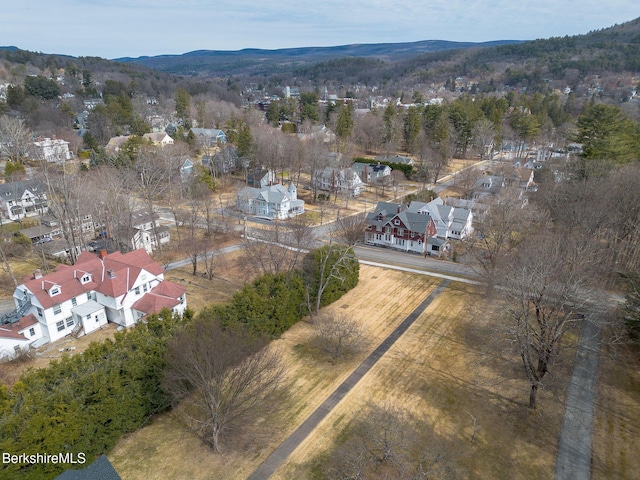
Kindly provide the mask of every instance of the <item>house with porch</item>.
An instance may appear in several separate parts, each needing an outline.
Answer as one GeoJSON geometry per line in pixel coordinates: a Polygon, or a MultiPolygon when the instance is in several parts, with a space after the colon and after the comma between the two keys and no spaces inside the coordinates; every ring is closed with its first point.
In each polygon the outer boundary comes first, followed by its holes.
{"type": "Polygon", "coordinates": [[[292,181],[287,188],[280,184],[271,185],[261,188],[245,187],[238,191],[236,202],[236,207],[244,213],[272,219],[286,219],[304,213],[304,201],[297,198],[297,190],[292,181]]]}
{"type": "Polygon", "coordinates": [[[352,168],[344,168],[326,167],[325,169],[316,171],[313,177],[313,181],[317,189],[334,193],[338,193],[348,195],[355,197],[360,195],[365,190],[366,185],[352,168]]]}
{"type": "Polygon", "coordinates": [[[20,334],[31,345],[37,346],[58,340],[72,333],[78,335],[93,333],[111,321],[126,328],[136,324],[140,319],[165,307],[176,313],[183,313],[187,306],[185,287],[164,279],[164,268],[152,259],[145,250],[141,249],[124,254],[117,252],[107,255],[105,250],[98,254],[82,252],[74,265],[59,264],[54,272],[44,275],[37,271],[16,288],[13,295],[18,315],[3,325],[0,334],[0,349],[15,349],[20,334]],[[2,338],[13,336],[12,344],[2,338]]]}
{"type": "Polygon", "coordinates": [[[472,234],[473,230],[473,215],[471,210],[465,208],[446,205],[443,199],[439,197],[427,203],[414,201],[409,204],[408,211],[430,216],[434,221],[437,231],[437,237],[443,239],[451,239],[462,240],[472,234]]]}
{"type": "Polygon", "coordinates": [[[365,221],[366,225],[365,234],[365,243],[370,245],[388,247],[408,252],[439,256],[446,247],[446,242],[440,241],[437,237],[437,229],[434,220],[427,214],[408,211],[407,205],[383,202],[379,202],[374,211],[367,214],[365,221]]]}
{"type": "Polygon", "coordinates": [[[11,181],[0,185],[0,217],[15,221],[19,221],[21,218],[42,215],[48,211],[47,198],[45,189],[39,181],[35,180],[12,182],[11,181]]]}

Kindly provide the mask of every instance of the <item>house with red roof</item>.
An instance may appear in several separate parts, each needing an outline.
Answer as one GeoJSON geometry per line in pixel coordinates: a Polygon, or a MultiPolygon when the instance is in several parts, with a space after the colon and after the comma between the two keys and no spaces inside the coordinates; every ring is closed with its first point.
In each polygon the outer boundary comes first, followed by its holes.
{"type": "Polygon", "coordinates": [[[31,342],[36,340],[42,337],[41,329],[38,320],[32,315],[28,315],[23,317],[15,323],[8,323],[0,326],[0,358],[16,356],[28,351],[31,342]]]}
{"type": "MultiPolygon", "coordinates": [[[[73,266],[59,264],[54,272],[44,275],[37,271],[15,290],[14,299],[17,308],[25,314],[16,322],[3,327],[25,338],[29,344],[36,346],[55,341],[73,333],[79,335],[88,334],[111,322],[126,327],[132,326],[144,316],[167,308],[177,313],[183,313],[187,305],[185,287],[164,279],[164,268],[152,259],[143,248],[124,254],[117,252],[111,254],[83,252],[73,266]]],[[[7,343],[7,349],[15,348],[7,343]]],[[[0,330],[0,343],[2,343],[2,334],[0,330]]]]}

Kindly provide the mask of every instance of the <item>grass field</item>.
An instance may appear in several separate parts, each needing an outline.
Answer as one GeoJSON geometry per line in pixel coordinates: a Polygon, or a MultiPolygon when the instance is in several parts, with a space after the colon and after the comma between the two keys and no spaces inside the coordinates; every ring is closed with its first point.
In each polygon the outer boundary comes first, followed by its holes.
{"type": "Polygon", "coordinates": [[[526,384],[517,380],[500,384],[492,381],[499,366],[483,361],[482,337],[473,338],[463,333],[472,323],[482,320],[469,315],[469,306],[477,295],[474,290],[453,283],[441,294],[408,331],[314,432],[293,454],[287,464],[280,468],[272,479],[311,478],[314,457],[331,446],[343,427],[369,402],[399,406],[430,425],[433,431],[433,445],[445,445],[457,478],[495,478],[514,479],[553,478],[555,446],[561,420],[561,404],[546,391],[542,402],[545,410],[531,414],[526,407],[526,384]]]}
{"type": "MultiPolygon", "coordinates": [[[[540,393],[540,410],[532,413],[527,408],[528,392],[526,383],[519,374],[517,358],[506,364],[490,356],[486,347],[489,320],[471,306],[478,303],[480,293],[469,286],[453,283],[438,297],[409,330],[292,455],[273,477],[278,479],[311,478],[314,459],[333,444],[335,438],[366,402],[389,402],[403,407],[432,426],[434,441],[446,444],[457,470],[466,478],[494,478],[515,479],[552,478],[556,444],[562,417],[563,390],[561,381],[540,393]]],[[[216,455],[173,421],[171,414],[160,415],[149,425],[123,439],[108,456],[123,479],[243,479],[340,384],[372,349],[436,287],[438,281],[430,278],[364,266],[359,286],[329,308],[358,319],[367,333],[370,349],[348,362],[333,364],[313,354],[307,346],[313,327],[304,321],[296,325],[271,345],[282,353],[294,391],[285,423],[269,431],[258,442],[239,450],[228,446],[222,455],[216,455]]],[[[570,374],[569,369],[558,366],[554,373],[560,378],[570,374]]]]}
{"type": "Polygon", "coordinates": [[[426,277],[414,277],[370,267],[362,267],[361,280],[358,286],[329,308],[345,313],[360,322],[367,335],[369,350],[345,363],[333,364],[306,353],[305,346],[312,334],[313,326],[306,322],[299,322],[271,345],[282,353],[295,394],[291,399],[291,404],[285,425],[271,432],[267,440],[241,452],[228,450],[222,455],[214,455],[196,439],[178,427],[171,427],[173,420],[169,414],[156,419],[152,424],[129,436],[118,444],[109,457],[123,479],[179,478],[234,479],[246,478],[261,461],[343,381],[369,352],[384,338],[424,299],[437,283],[426,277]],[[139,452],[155,453],[141,456],[139,452]],[[176,450],[177,443],[183,447],[176,450]]]}
{"type": "Polygon", "coordinates": [[[593,440],[592,480],[617,480],[640,479],[640,371],[638,367],[638,350],[621,351],[619,347],[613,349],[606,345],[601,354],[598,390],[598,399],[593,440]]]}

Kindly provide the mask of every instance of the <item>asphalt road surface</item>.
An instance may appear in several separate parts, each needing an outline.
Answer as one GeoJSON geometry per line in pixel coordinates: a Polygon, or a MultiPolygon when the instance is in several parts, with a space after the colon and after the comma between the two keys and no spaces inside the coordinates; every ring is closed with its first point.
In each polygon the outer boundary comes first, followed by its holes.
{"type": "Polygon", "coordinates": [[[571,382],[568,388],[563,423],[558,443],[554,480],[590,480],[591,473],[592,436],[598,380],[597,376],[599,359],[601,332],[600,319],[597,315],[596,318],[586,320],[581,329],[571,382]]]}

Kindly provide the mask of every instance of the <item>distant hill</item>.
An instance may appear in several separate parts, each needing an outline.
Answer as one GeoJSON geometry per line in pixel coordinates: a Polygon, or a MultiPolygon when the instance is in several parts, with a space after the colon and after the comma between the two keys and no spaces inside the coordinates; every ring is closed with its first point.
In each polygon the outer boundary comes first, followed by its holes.
{"type": "Polygon", "coordinates": [[[235,51],[200,50],[178,55],[165,55],[133,58],[129,57],[114,59],[119,62],[140,64],[150,68],[175,74],[188,75],[200,74],[207,75],[229,75],[238,74],[261,75],[274,73],[283,68],[288,70],[292,67],[298,68],[339,58],[349,57],[370,58],[388,61],[411,58],[421,54],[441,51],[518,44],[523,42],[518,40],[503,40],[479,43],[469,42],[455,42],[439,40],[427,40],[416,42],[367,44],[357,44],[329,47],[305,47],[270,50],[258,49],[246,49],[235,51]]]}

